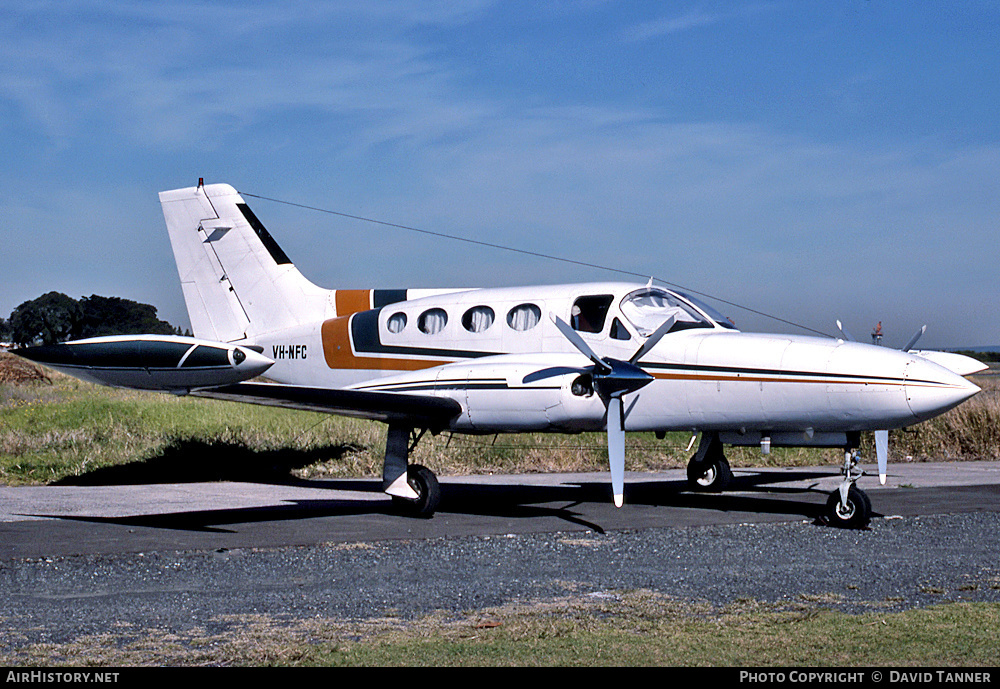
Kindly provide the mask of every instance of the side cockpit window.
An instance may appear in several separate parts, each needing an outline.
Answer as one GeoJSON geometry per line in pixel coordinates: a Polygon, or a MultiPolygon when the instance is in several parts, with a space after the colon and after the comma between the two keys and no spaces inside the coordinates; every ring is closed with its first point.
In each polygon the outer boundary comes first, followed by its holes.
{"type": "Polygon", "coordinates": [[[571,310],[571,326],[578,331],[592,333],[599,333],[603,331],[607,315],[613,300],[613,295],[601,295],[599,296],[586,296],[578,298],[574,303],[571,310]]]}
{"type": "Polygon", "coordinates": [[[609,335],[613,339],[623,341],[632,340],[631,335],[624,324],[616,317],[613,320],[609,335]]]}

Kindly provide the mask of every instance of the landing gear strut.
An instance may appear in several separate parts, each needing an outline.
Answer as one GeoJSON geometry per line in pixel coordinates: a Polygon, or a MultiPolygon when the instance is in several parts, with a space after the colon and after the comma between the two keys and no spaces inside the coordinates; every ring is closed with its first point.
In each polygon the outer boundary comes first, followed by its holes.
{"type": "Polygon", "coordinates": [[[687,466],[687,475],[689,486],[692,490],[704,492],[721,492],[725,490],[732,480],[732,474],[730,466],[723,452],[723,445],[717,433],[704,432],[702,436],[698,449],[687,466]]]}
{"type": "Polygon", "coordinates": [[[405,425],[390,424],[389,428],[383,472],[383,491],[390,495],[395,509],[406,515],[425,518],[431,517],[438,507],[441,496],[440,486],[434,473],[421,465],[408,465],[408,457],[425,431],[415,433],[412,427],[405,425]]]}
{"type": "Polygon", "coordinates": [[[845,450],[845,458],[841,471],[844,478],[838,488],[830,494],[826,504],[825,520],[830,525],[842,528],[855,529],[863,529],[869,524],[872,512],[871,503],[865,492],[855,486],[856,482],[864,473],[858,466],[858,453],[856,449],[845,450]]]}

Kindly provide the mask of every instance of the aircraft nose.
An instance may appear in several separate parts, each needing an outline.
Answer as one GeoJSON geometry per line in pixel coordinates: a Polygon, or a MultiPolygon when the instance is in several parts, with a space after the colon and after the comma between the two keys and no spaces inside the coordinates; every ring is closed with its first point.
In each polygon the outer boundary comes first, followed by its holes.
{"type": "Polygon", "coordinates": [[[980,388],[968,380],[937,364],[914,356],[906,366],[905,379],[905,386],[908,404],[912,413],[920,420],[925,420],[941,414],[958,405],[978,393],[980,388]]]}

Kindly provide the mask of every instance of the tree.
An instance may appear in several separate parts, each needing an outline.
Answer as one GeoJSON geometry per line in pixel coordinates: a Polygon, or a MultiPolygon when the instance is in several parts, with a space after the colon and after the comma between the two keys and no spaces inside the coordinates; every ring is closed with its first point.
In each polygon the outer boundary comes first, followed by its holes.
{"type": "Polygon", "coordinates": [[[151,305],[116,297],[105,297],[97,295],[81,298],[80,303],[83,310],[83,315],[80,331],[81,337],[93,337],[111,335],[147,333],[152,334],[179,334],[179,330],[167,322],[156,318],[157,309],[151,305]]]}
{"type": "MultiPolygon", "coordinates": [[[[10,333],[9,339],[21,347],[37,343],[52,344],[72,339],[112,335],[139,334],[181,334],[181,330],[162,320],[156,318],[156,307],[116,297],[105,297],[94,295],[75,300],[62,293],[50,292],[34,300],[22,303],[14,310],[6,323],[10,333]]],[[[3,325],[4,321],[0,318],[0,341],[5,340],[3,325]]]]}
{"type": "Polygon", "coordinates": [[[22,303],[11,314],[9,323],[12,333],[11,338],[15,344],[24,346],[36,343],[40,340],[43,344],[54,344],[76,336],[83,317],[83,309],[77,301],[64,294],[53,291],[33,300],[22,303]]]}

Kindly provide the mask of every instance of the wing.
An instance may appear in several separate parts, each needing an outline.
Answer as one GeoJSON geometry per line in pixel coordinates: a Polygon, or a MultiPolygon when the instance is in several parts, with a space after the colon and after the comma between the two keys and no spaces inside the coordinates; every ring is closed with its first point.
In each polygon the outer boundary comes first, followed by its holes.
{"type": "Polygon", "coordinates": [[[453,418],[462,412],[461,405],[453,399],[422,395],[342,389],[330,389],[272,383],[244,382],[215,388],[193,391],[191,395],[201,397],[312,411],[318,411],[385,422],[406,421],[416,426],[439,430],[445,428],[453,418]]]}

